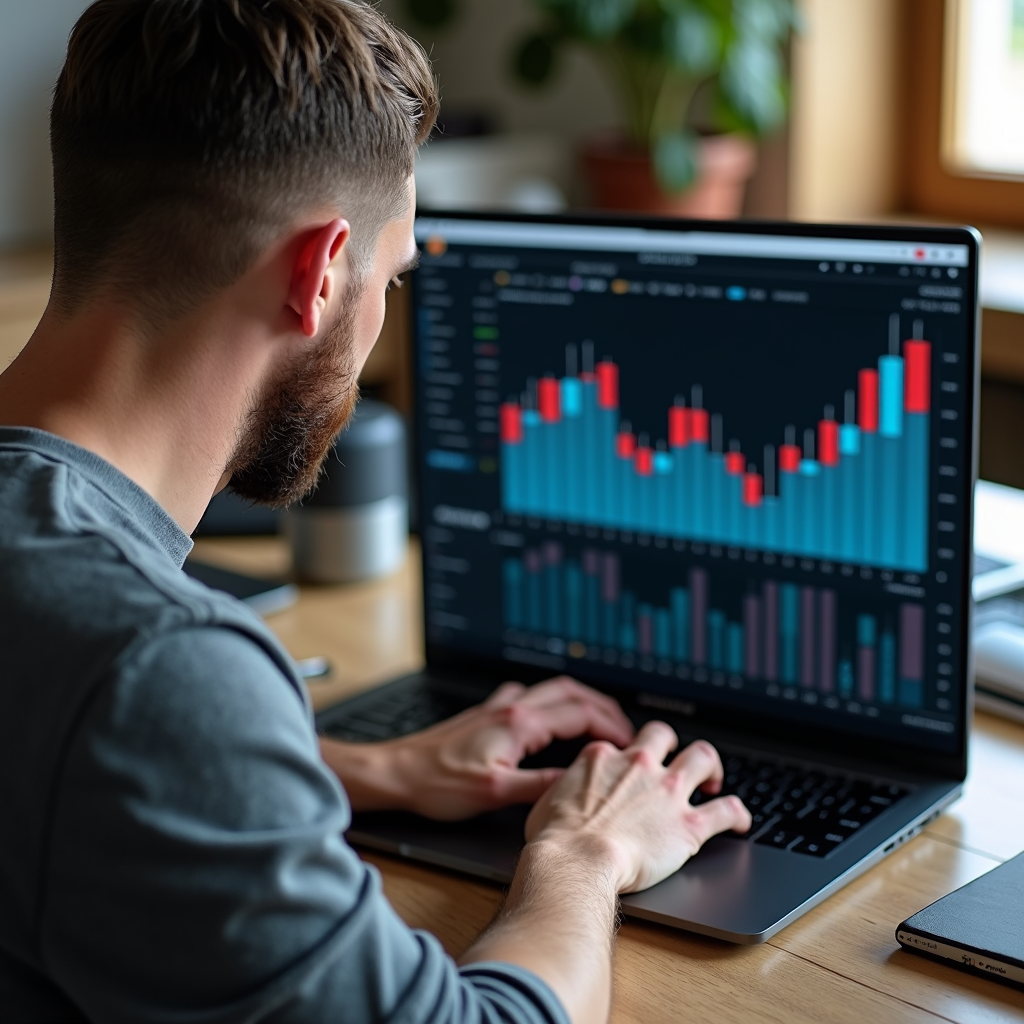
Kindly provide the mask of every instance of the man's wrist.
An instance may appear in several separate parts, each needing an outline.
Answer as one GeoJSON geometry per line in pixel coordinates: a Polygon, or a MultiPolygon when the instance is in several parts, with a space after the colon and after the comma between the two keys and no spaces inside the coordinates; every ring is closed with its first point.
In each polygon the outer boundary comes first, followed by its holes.
{"type": "Polygon", "coordinates": [[[380,810],[407,810],[410,806],[410,794],[399,770],[397,753],[392,743],[349,744],[324,738],[320,742],[322,756],[326,764],[339,777],[354,811],[380,810]]]}
{"type": "Polygon", "coordinates": [[[627,883],[630,869],[623,851],[618,845],[605,837],[581,830],[560,829],[544,831],[525,847],[522,855],[524,859],[528,857],[538,870],[570,870],[576,877],[588,879],[598,890],[607,890],[613,900],[627,883]]]}

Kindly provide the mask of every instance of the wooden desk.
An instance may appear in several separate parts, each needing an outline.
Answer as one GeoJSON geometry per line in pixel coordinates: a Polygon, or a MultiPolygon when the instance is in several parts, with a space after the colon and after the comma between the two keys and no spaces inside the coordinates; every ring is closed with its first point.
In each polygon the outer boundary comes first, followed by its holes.
{"type": "MultiPolygon", "coordinates": [[[[679,1022],[806,1024],[923,1021],[987,1022],[1024,1021],[1024,993],[901,952],[892,934],[901,919],[1024,849],[1024,728],[979,712],[976,718],[970,775],[964,798],[916,839],[761,947],[739,947],[644,923],[624,925],[619,935],[615,972],[616,991],[612,1018],[617,1024],[679,1022]]],[[[310,686],[317,707],[421,664],[418,557],[414,548],[404,569],[386,581],[341,588],[304,588],[298,605],[268,620],[294,656],[327,655],[336,667],[332,679],[310,686]]],[[[387,895],[408,924],[434,932],[454,956],[466,949],[492,916],[502,894],[497,888],[372,853],[364,856],[381,870],[387,895]]],[[[273,576],[288,571],[287,553],[280,541],[206,540],[197,544],[197,555],[245,571],[273,576]]]]}

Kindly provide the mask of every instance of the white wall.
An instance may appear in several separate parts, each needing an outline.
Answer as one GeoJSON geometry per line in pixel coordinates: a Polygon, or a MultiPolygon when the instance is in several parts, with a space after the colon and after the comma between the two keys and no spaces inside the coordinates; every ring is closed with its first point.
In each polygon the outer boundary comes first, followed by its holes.
{"type": "Polygon", "coordinates": [[[48,138],[48,114],[52,89],[63,60],[69,32],[89,0],[0,0],[0,248],[46,241],[52,233],[52,185],[48,138]]]}

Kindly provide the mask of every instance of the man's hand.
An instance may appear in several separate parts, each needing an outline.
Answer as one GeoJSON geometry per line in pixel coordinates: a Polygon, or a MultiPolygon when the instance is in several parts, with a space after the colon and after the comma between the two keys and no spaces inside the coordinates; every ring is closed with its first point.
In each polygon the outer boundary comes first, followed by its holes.
{"type": "Polygon", "coordinates": [[[680,868],[713,835],[730,829],[743,833],[751,827],[751,816],[738,797],[726,796],[692,807],[689,799],[698,787],[711,795],[720,791],[724,773],[716,750],[703,740],[692,743],[665,767],[662,762],[679,745],[675,732],[661,721],[645,725],[630,746],[622,751],[603,741],[590,743],[560,780],[538,800],[527,821],[527,840],[571,849],[604,850],[617,892],[633,892],[649,887],[680,868]]]}
{"type": "Polygon", "coordinates": [[[563,776],[538,801],[527,820],[527,839],[506,903],[493,925],[462,958],[461,963],[500,960],[523,966],[545,980],[559,998],[574,1024],[607,1020],[610,1002],[611,948],[618,893],[636,891],[654,884],[678,869],[710,836],[727,829],[748,830],[751,816],[736,796],[723,797],[692,807],[689,799],[698,787],[712,794],[720,791],[723,774],[717,751],[703,740],[691,744],[665,767],[662,762],[679,745],[674,731],[662,722],[646,724],[624,751],[600,741],[589,744],[563,776]]]}
{"type": "Polygon", "coordinates": [[[560,677],[528,688],[518,683],[505,683],[482,704],[424,731],[381,744],[351,745],[321,739],[323,757],[341,779],[355,810],[406,809],[440,820],[457,820],[506,805],[534,802],[563,775],[564,769],[521,770],[517,765],[524,757],[543,749],[553,740],[589,735],[610,749],[631,743],[635,731],[616,701],[568,677],[560,677]]]}

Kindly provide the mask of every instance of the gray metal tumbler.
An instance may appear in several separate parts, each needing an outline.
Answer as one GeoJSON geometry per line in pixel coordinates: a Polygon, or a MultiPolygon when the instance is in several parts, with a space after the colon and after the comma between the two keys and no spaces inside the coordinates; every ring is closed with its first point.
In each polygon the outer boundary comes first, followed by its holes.
{"type": "Polygon", "coordinates": [[[349,427],[337,437],[333,451],[328,457],[315,492],[300,505],[287,510],[283,518],[285,534],[290,540],[295,570],[300,579],[323,583],[344,583],[385,575],[398,569],[404,558],[408,536],[408,511],[405,427],[401,416],[385,403],[364,399],[358,405],[349,427]]]}

